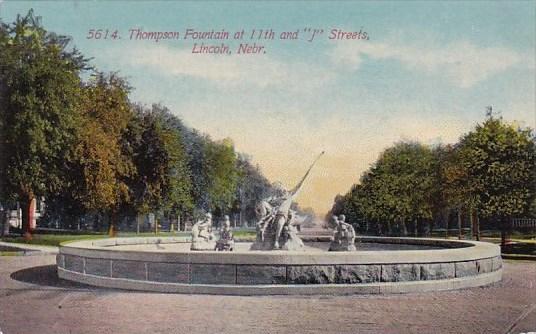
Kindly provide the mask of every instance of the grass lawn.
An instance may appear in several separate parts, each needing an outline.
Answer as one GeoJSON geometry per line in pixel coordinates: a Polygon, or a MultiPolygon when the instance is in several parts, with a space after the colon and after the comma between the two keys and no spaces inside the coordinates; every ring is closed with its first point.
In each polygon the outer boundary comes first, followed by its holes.
{"type": "MultiPolygon", "coordinates": [[[[516,242],[530,244],[536,244],[536,239],[532,238],[529,239],[512,237],[507,239],[513,242],[516,242]]],[[[501,238],[492,238],[482,237],[483,241],[485,241],[495,243],[499,243],[501,242],[501,238]]]]}
{"type": "MultiPolygon", "coordinates": [[[[62,243],[66,243],[72,241],[96,239],[109,238],[105,232],[101,234],[33,234],[32,240],[27,241],[21,236],[16,236],[2,237],[1,240],[7,242],[19,243],[35,245],[58,246],[62,243]]],[[[157,234],[150,232],[146,232],[138,234],[134,232],[119,232],[116,237],[147,237],[158,236],[162,237],[171,236],[190,236],[190,232],[160,232],[157,234]]],[[[234,233],[235,237],[243,239],[255,238],[255,231],[245,230],[235,230],[234,233]]]]}
{"type": "Polygon", "coordinates": [[[253,240],[254,240],[256,236],[256,232],[255,231],[247,230],[234,230],[233,233],[234,237],[238,237],[242,239],[250,238],[253,240]]]}
{"type": "Polygon", "coordinates": [[[21,236],[16,236],[2,237],[1,240],[7,242],[26,244],[35,245],[58,246],[63,242],[91,239],[98,239],[107,237],[107,235],[85,234],[72,235],[60,234],[35,234],[32,236],[32,240],[26,240],[21,236]]]}

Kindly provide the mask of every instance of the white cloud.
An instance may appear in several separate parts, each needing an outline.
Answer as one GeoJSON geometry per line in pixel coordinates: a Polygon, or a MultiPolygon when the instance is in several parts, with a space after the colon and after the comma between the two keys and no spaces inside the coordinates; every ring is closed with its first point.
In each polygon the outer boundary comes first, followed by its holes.
{"type": "Polygon", "coordinates": [[[177,77],[188,77],[196,79],[201,79],[225,88],[248,87],[253,86],[261,88],[273,87],[278,88],[288,88],[294,90],[305,90],[319,87],[333,76],[327,70],[301,63],[286,61],[279,61],[266,55],[226,55],[194,54],[188,49],[177,49],[162,45],[152,45],[148,47],[143,47],[124,49],[115,49],[110,51],[112,57],[121,60],[123,64],[135,67],[143,67],[161,74],[177,77]]]}
{"type": "MultiPolygon", "coordinates": [[[[455,142],[459,136],[473,127],[479,116],[470,112],[471,107],[486,106],[488,98],[495,98],[492,91],[471,97],[469,107],[462,93],[459,100],[429,99],[427,95],[411,98],[401,93],[399,100],[383,99],[385,95],[344,84],[340,87],[350,89],[343,94],[332,94],[332,90],[322,88],[325,82],[334,80],[340,74],[329,61],[320,66],[265,55],[258,57],[194,55],[189,51],[158,44],[133,49],[117,48],[100,57],[114,62],[113,67],[139,74],[137,78],[143,78],[146,91],[142,91],[145,101],[153,101],[146,96],[168,99],[164,103],[180,113],[189,125],[208,133],[216,139],[230,137],[235,141],[237,150],[251,154],[255,163],[259,163],[269,179],[292,187],[319,151],[326,150],[326,155],[320,161],[298,200],[302,206],[312,206],[320,213],[328,210],[336,193],[345,193],[384,148],[399,140],[412,139],[426,143],[455,142]],[[173,85],[177,78],[189,78],[202,92],[175,99],[173,94],[160,97],[159,85],[173,85]],[[204,95],[204,88],[214,85],[219,89],[204,95]]],[[[422,48],[381,43],[341,45],[331,55],[333,63],[351,65],[356,71],[367,58],[396,60],[409,69],[438,76],[462,87],[469,87],[495,74],[513,67],[534,68],[533,60],[528,61],[524,55],[502,48],[480,48],[468,42],[460,42],[439,48],[422,48]]],[[[534,109],[533,89],[519,89],[534,86],[533,78],[529,78],[527,82],[516,81],[516,86],[490,102],[505,106],[504,99],[516,101],[516,105],[512,107],[519,119],[532,120],[534,109]]]]}
{"type": "Polygon", "coordinates": [[[467,41],[459,41],[439,47],[420,47],[387,43],[364,42],[348,44],[339,44],[331,53],[332,61],[337,64],[350,65],[355,71],[359,68],[366,57],[380,60],[389,59],[395,59],[409,69],[431,74],[438,74],[459,87],[467,88],[494,75],[514,66],[520,66],[534,70],[534,60],[513,50],[497,47],[479,47],[467,41]]]}

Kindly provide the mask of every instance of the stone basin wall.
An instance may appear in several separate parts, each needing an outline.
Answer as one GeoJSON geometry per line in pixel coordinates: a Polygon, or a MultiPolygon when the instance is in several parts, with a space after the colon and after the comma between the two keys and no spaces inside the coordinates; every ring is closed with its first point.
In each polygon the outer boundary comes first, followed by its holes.
{"type": "Polygon", "coordinates": [[[315,253],[285,252],[153,252],[113,250],[113,246],[129,244],[187,242],[185,238],[122,238],[93,241],[81,241],[62,246],[57,257],[59,277],[89,284],[110,287],[171,292],[201,293],[248,294],[374,293],[440,290],[483,285],[500,280],[502,263],[498,246],[486,243],[466,241],[451,241],[430,239],[390,238],[377,238],[367,237],[367,241],[439,245],[447,248],[435,250],[338,252],[315,253]]]}

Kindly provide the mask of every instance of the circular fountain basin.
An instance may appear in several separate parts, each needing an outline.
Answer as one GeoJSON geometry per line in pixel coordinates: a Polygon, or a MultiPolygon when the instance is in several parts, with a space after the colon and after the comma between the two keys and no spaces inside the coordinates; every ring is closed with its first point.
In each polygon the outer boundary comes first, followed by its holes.
{"type": "Polygon", "coordinates": [[[250,242],[236,242],[234,252],[190,251],[190,239],[186,237],[154,237],[149,238],[118,238],[72,242],[61,246],[57,258],[58,274],[61,278],[96,286],[160,292],[224,294],[238,295],[317,294],[400,293],[457,289],[486,285],[499,281],[502,275],[500,249],[497,245],[482,242],[435,239],[364,237],[358,238],[356,252],[328,252],[329,239],[321,237],[303,238],[307,248],[303,251],[249,251],[250,242]]]}

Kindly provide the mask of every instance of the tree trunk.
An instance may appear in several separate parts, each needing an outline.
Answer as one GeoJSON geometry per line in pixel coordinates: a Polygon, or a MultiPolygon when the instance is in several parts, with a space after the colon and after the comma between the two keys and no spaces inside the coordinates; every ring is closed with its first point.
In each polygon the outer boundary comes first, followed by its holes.
{"type": "Polygon", "coordinates": [[[387,224],[387,232],[388,236],[392,236],[392,225],[390,221],[388,219],[387,224]]]}
{"type": "Polygon", "coordinates": [[[445,218],[444,222],[445,234],[445,238],[448,239],[448,234],[449,222],[451,214],[451,213],[450,209],[447,209],[444,217],[445,218]]]}
{"type": "Polygon", "coordinates": [[[478,241],[480,241],[480,223],[477,211],[475,209],[475,224],[476,232],[475,239],[478,241]]]}
{"type": "Polygon", "coordinates": [[[460,207],[457,212],[457,216],[458,234],[458,239],[463,239],[462,226],[462,212],[460,207]]]}
{"type": "Polygon", "coordinates": [[[427,237],[431,237],[432,236],[432,232],[434,229],[435,224],[435,220],[431,220],[430,219],[429,224],[428,230],[426,235],[427,237]]]}
{"type": "Polygon", "coordinates": [[[100,215],[98,215],[93,218],[93,231],[100,231],[99,216],[100,215]]]}
{"type": "Polygon", "coordinates": [[[506,233],[506,226],[505,219],[503,218],[501,218],[500,221],[501,237],[501,247],[507,246],[506,245],[507,236],[506,233]]]}
{"type": "Polygon", "coordinates": [[[418,224],[417,219],[414,219],[413,224],[414,222],[414,229],[413,233],[414,231],[414,236],[417,237],[418,237],[418,224]]]}
{"type": "Polygon", "coordinates": [[[473,209],[471,213],[471,222],[473,238],[478,241],[480,240],[480,227],[478,214],[476,209],[473,209]]]}
{"type": "Polygon", "coordinates": [[[32,204],[34,199],[34,195],[28,195],[24,197],[21,204],[22,212],[22,234],[26,240],[32,240],[32,225],[34,214],[34,207],[32,204]]]}
{"type": "Polygon", "coordinates": [[[113,211],[109,216],[109,226],[108,233],[109,237],[116,237],[116,233],[117,234],[115,225],[116,215],[115,211],[113,211]]]}
{"type": "Polygon", "coordinates": [[[401,220],[402,226],[402,233],[405,238],[408,234],[408,232],[407,225],[405,219],[403,219],[401,220]]]}
{"type": "Polygon", "coordinates": [[[502,219],[501,217],[501,246],[505,246],[509,241],[511,233],[512,227],[512,219],[511,217],[507,218],[503,217],[502,219]]]}
{"type": "Polygon", "coordinates": [[[474,239],[475,235],[475,228],[474,215],[474,211],[472,207],[469,210],[469,219],[470,223],[471,239],[474,239]]]}
{"type": "Polygon", "coordinates": [[[1,236],[5,236],[9,235],[9,209],[5,208],[5,210],[0,212],[1,216],[0,215],[1,226],[1,230],[0,234],[1,236]]]}

